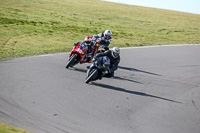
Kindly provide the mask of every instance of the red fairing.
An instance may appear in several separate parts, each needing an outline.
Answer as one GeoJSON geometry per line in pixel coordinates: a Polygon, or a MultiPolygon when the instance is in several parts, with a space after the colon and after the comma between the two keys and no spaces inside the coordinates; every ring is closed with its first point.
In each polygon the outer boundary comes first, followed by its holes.
{"type": "Polygon", "coordinates": [[[93,35],[92,37],[92,41],[93,39],[96,43],[93,50],[92,58],[96,55],[97,51],[98,51],[101,40],[97,41],[94,37],[93,35]]]}
{"type": "Polygon", "coordinates": [[[92,58],[95,56],[99,48],[99,43],[101,42],[97,43],[96,44],[94,47],[94,51],[92,55],[92,58]]]}
{"type": "Polygon", "coordinates": [[[81,46],[83,47],[80,46],[84,44],[80,44],[82,43],[80,41],[77,46],[76,45],[74,49],[72,49],[71,53],[70,51],[70,56],[73,54],[77,55],[76,56],[80,55],[80,58],[78,62],[80,62],[80,60],[84,57],[85,53],[88,49],[88,47],[84,45],[85,46],[81,46]]]}

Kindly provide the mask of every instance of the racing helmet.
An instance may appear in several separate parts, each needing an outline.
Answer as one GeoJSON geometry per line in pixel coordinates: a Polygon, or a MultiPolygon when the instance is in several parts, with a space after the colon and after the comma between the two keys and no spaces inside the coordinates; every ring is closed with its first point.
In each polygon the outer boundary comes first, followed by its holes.
{"type": "Polygon", "coordinates": [[[91,45],[92,40],[90,36],[86,36],[84,40],[85,42],[88,46],[91,45]]]}
{"type": "Polygon", "coordinates": [[[115,46],[116,47],[113,47],[112,51],[112,55],[115,59],[116,58],[118,57],[120,53],[120,49],[119,48],[115,46]]]}
{"type": "Polygon", "coordinates": [[[111,37],[112,33],[110,30],[106,30],[104,33],[104,37],[107,39],[111,37]]]}

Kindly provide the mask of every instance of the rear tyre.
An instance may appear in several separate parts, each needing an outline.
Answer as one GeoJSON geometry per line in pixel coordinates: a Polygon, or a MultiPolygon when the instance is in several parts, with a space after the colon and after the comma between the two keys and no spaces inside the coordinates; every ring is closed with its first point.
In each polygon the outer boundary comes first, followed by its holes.
{"type": "Polygon", "coordinates": [[[89,75],[86,79],[85,83],[88,83],[93,80],[98,76],[98,70],[96,69],[90,74],[89,75]]]}
{"type": "Polygon", "coordinates": [[[66,66],[66,69],[70,68],[69,67],[74,65],[76,58],[77,57],[73,54],[71,58],[69,60],[66,66]]]}

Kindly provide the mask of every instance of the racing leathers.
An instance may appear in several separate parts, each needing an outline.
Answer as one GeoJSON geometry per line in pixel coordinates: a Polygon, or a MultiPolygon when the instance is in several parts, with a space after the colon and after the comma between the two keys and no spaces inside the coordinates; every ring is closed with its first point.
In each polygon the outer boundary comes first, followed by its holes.
{"type": "Polygon", "coordinates": [[[105,50],[109,50],[109,44],[111,43],[112,39],[112,37],[111,36],[106,38],[104,35],[104,33],[100,33],[97,35],[96,36],[101,39],[100,44],[100,48],[102,45],[105,50]]]}
{"type": "MultiPolygon", "coordinates": [[[[84,60],[82,61],[81,62],[81,63],[88,62],[90,63],[92,59],[97,52],[98,47],[97,49],[98,46],[95,46],[96,44],[95,40],[94,42],[93,40],[90,45],[86,45],[88,46],[88,49],[86,53],[85,52],[86,55],[84,60]]],[[[86,43],[84,42],[85,41],[81,42],[74,43],[74,46],[76,46],[82,43],[86,43]]]]}
{"type": "Polygon", "coordinates": [[[118,57],[114,58],[112,55],[112,50],[108,50],[103,53],[100,53],[96,54],[96,55],[93,60],[93,61],[98,60],[96,59],[103,56],[107,56],[110,60],[110,64],[108,73],[103,76],[106,77],[110,78],[114,76],[114,71],[118,69],[118,65],[120,61],[120,54],[118,57]]]}

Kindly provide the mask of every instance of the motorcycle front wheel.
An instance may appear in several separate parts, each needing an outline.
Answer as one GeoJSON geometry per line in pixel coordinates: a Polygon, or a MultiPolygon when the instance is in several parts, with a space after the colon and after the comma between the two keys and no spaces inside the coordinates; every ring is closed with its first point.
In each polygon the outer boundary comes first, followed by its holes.
{"type": "Polygon", "coordinates": [[[67,70],[70,66],[73,66],[76,60],[76,57],[74,53],[71,58],[70,56],[70,58],[66,66],[67,70]]]}
{"type": "Polygon", "coordinates": [[[91,72],[91,74],[88,74],[88,78],[87,76],[85,83],[88,83],[93,80],[98,76],[98,70],[96,69],[92,69],[91,72]]]}

